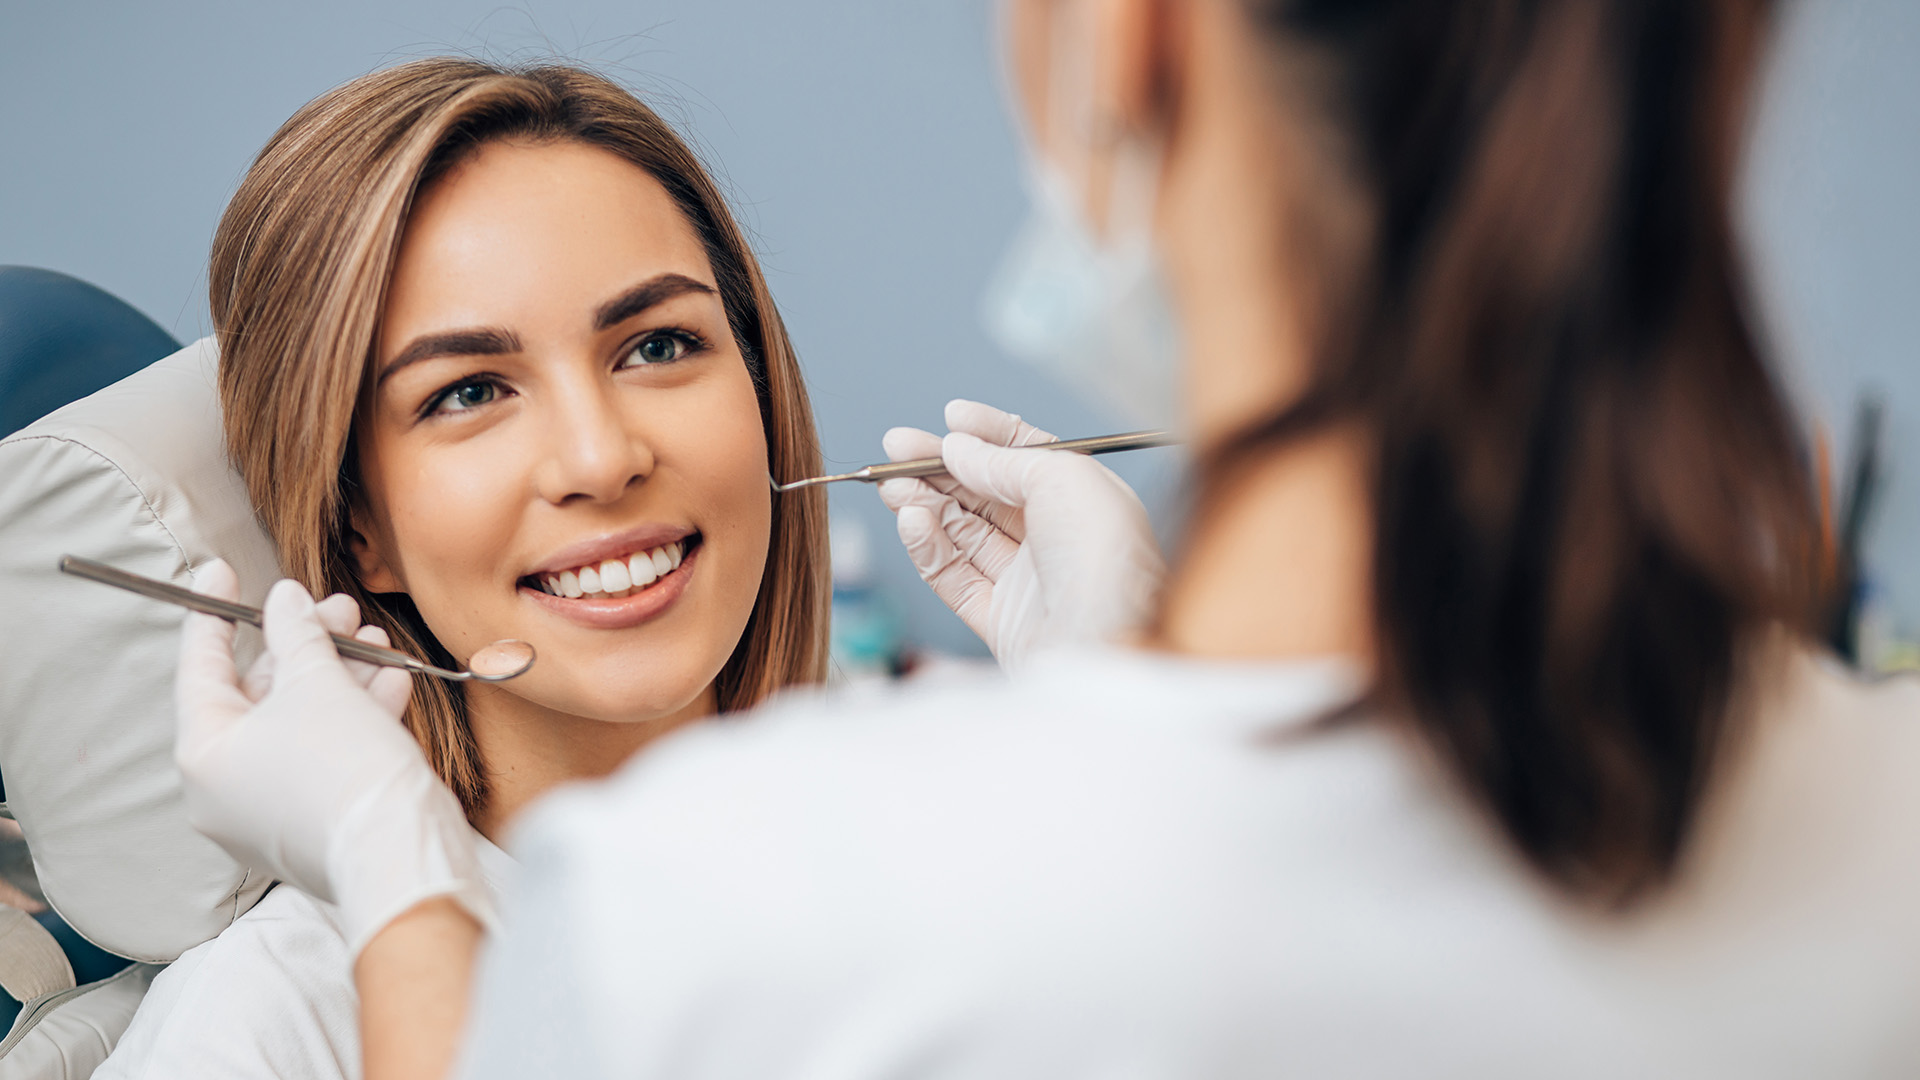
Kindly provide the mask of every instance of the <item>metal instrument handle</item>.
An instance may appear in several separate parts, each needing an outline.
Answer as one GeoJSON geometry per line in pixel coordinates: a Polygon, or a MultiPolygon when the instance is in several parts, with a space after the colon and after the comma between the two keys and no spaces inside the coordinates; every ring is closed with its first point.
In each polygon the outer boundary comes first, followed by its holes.
{"type": "MultiPolygon", "coordinates": [[[[63,555],[58,566],[64,572],[120,588],[141,595],[235,622],[261,627],[262,617],[259,609],[209,596],[165,582],[134,574],[95,560],[72,555],[63,555]]],[[[439,674],[441,670],[403,652],[377,646],[338,634],[329,634],[341,655],[371,663],[404,668],[427,674],[439,674]]]]}
{"type": "MultiPolygon", "coordinates": [[[[1017,448],[1064,451],[1095,455],[1138,449],[1176,445],[1179,441],[1170,431],[1152,430],[1054,441],[1017,448]]],[[[946,472],[943,460],[939,456],[898,462],[872,465],[861,470],[865,475],[859,478],[870,482],[880,482],[888,479],[942,475],[946,472]]]]}

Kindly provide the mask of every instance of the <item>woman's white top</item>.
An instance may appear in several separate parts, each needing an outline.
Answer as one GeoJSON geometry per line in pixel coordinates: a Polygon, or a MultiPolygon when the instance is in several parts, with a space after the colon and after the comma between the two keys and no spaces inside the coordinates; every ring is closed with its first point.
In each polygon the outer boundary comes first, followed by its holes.
{"type": "MultiPolygon", "coordinates": [[[[188,951],[157,975],[115,1050],[94,1074],[94,1080],[355,1080],[362,1075],[357,998],[346,936],[336,910],[288,885],[278,886],[214,938],[188,951]]],[[[490,888],[499,894],[517,872],[512,857],[480,837],[481,868],[490,888]]]]}
{"type": "Polygon", "coordinates": [[[912,689],[875,703],[793,700],[751,720],[713,723],[671,739],[605,783],[564,790],[533,811],[516,837],[523,887],[506,910],[507,934],[488,957],[461,1071],[468,1077],[764,1078],[1643,1077],[1920,1077],[1920,682],[1859,685],[1806,653],[1780,650],[1750,737],[1730,757],[1678,883],[1639,909],[1609,916],[1568,904],[1518,860],[1496,828],[1412,742],[1390,725],[1361,721],[1321,730],[1310,721],[1354,693],[1353,673],[1332,663],[1233,667],[1116,651],[1064,656],[1014,681],[912,689]]]}

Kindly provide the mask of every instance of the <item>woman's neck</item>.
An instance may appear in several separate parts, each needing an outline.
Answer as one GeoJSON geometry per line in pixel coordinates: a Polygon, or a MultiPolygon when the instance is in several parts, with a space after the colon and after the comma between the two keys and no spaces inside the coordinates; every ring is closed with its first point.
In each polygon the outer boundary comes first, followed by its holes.
{"type": "Polygon", "coordinates": [[[1372,654],[1370,554],[1373,546],[1363,440],[1349,429],[1313,435],[1264,456],[1246,467],[1192,530],[1179,570],[1169,588],[1161,622],[1161,644],[1175,651],[1214,657],[1269,658],[1345,655],[1367,660],[1372,654]]]}
{"type": "MultiPolygon", "coordinates": [[[[1201,451],[1299,399],[1314,377],[1311,345],[1356,279],[1356,261],[1368,250],[1371,225],[1365,205],[1311,120],[1290,111],[1267,54],[1245,47],[1251,38],[1239,5],[1190,5],[1188,76],[1171,104],[1158,233],[1182,320],[1189,431],[1201,451]]],[[[1368,439],[1353,427],[1335,427],[1289,443],[1243,463],[1194,522],[1162,612],[1160,640],[1167,648],[1201,655],[1254,658],[1341,654],[1371,659],[1373,525],[1368,439]]]]}
{"type": "Polygon", "coordinates": [[[522,809],[555,786],[575,780],[607,776],[648,743],[688,723],[711,715],[716,711],[712,687],[673,715],[648,721],[620,723],[592,720],[548,709],[499,688],[481,685],[468,687],[469,723],[487,779],[487,799],[473,821],[481,833],[496,843],[522,809]]]}
{"type": "MultiPolygon", "coordinates": [[[[1362,432],[1350,425],[1332,427],[1283,444],[1238,465],[1195,518],[1161,616],[1161,644],[1176,651],[1212,656],[1253,658],[1340,654],[1368,658],[1372,653],[1371,617],[1373,528],[1367,444],[1362,432]]],[[[1302,334],[1285,301],[1284,278],[1250,254],[1239,260],[1217,256],[1187,278],[1200,283],[1185,298],[1191,428],[1201,453],[1257,420],[1282,410],[1304,390],[1309,378],[1302,334]]],[[[1215,253],[1233,250],[1224,238],[1215,253]]]]}
{"type": "MultiPolygon", "coordinates": [[[[1371,658],[1373,515],[1365,434],[1349,424],[1313,433],[1242,462],[1195,519],[1163,609],[1160,638],[1164,647],[1200,655],[1252,658],[1339,654],[1371,658]]],[[[1273,238],[1300,233],[1272,194],[1280,185],[1276,167],[1240,151],[1227,133],[1198,132],[1191,139],[1221,145],[1219,167],[1169,177],[1170,235],[1183,239],[1166,250],[1182,313],[1188,425],[1200,453],[1300,398],[1313,378],[1309,349],[1315,317],[1324,311],[1332,265],[1305,266],[1273,238]]],[[[1319,230],[1343,230],[1337,206],[1320,215],[1319,230]]]]}

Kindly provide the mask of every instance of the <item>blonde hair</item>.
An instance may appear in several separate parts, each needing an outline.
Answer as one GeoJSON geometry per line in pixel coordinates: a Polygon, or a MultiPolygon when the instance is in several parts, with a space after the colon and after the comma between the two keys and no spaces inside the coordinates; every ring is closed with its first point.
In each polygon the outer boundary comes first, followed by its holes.
{"type": "MultiPolygon", "coordinates": [[[[353,429],[368,382],[385,296],[413,200],[423,188],[486,142],[509,138],[580,143],[610,151],[661,182],[704,243],[728,318],[756,385],[773,476],[817,475],[820,451],[798,363],[758,264],[711,177],[669,125],[629,92],[598,74],[557,64],[508,69],[468,59],[440,58],[411,62],[356,79],[317,98],[293,115],[259,154],[222,217],[211,252],[209,301],[220,348],[219,384],[228,448],[286,573],[316,594],[347,592],[399,648],[441,664],[451,661],[404,594],[374,595],[360,584],[347,544],[353,429]]],[[[762,586],[747,628],[714,684],[721,711],[747,708],[782,686],[822,680],[825,671],[828,591],[825,498],[815,489],[778,496],[762,586]]],[[[459,686],[419,678],[404,720],[471,816],[486,802],[486,779],[459,686]]]]}

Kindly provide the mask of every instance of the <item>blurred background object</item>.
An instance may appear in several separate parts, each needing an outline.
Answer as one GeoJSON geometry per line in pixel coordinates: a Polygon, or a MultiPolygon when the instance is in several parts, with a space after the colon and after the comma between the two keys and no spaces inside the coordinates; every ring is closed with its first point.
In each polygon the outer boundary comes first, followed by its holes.
{"type": "Polygon", "coordinates": [[[853,682],[892,678],[905,668],[906,648],[892,603],[876,582],[873,545],[863,518],[845,514],[833,522],[830,534],[832,571],[831,672],[835,679],[853,682]]]}
{"type": "Polygon", "coordinates": [[[1862,549],[1880,488],[1884,402],[1877,396],[1862,397],[1852,427],[1852,456],[1838,501],[1828,503],[1827,511],[1834,520],[1829,539],[1833,547],[1831,566],[1833,585],[1827,635],[1829,643],[1839,655],[1858,665],[1866,652],[1878,652],[1894,632],[1884,593],[1867,574],[1862,549]],[[1869,648],[1863,650],[1861,638],[1866,637],[1869,648]]]}
{"type": "MultiPolygon", "coordinates": [[[[560,56],[593,64],[632,85],[707,151],[751,231],[808,371],[830,468],[877,460],[881,433],[899,423],[939,430],[943,403],[959,395],[1010,408],[1067,437],[1128,427],[994,349],[980,327],[980,295],[1024,211],[1015,133],[1000,102],[990,0],[524,0],[341,0],[325,5],[212,0],[188,5],[0,0],[0,262],[58,268],[123,297],[182,341],[206,334],[205,258],[217,216],[253,154],[299,104],[367,70],[418,56],[464,51],[507,60],[560,56]]],[[[1800,401],[1837,438],[1836,461],[1853,460],[1852,407],[1865,387],[1880,387],[1886,403],[1879,506],[1862,538],[1860,565],[1874,585],[1870,609],[1895,642],[1920,633],[1920,626],[1920,258],[1920,8],[1913,0],[1803,0],[1783,6],[1780,39],[1758,122],[1742,204],[1764,324],[1800,401]]],[[[863,588],[892,606],[901,649],[985,655],[978,643],[919,582],[872,490],[833,490],[835,519],[860,523],[870,550],[863,588]]],[[[1159,450],[1110,461],[1145,497],[1165,531],[1176,527],[1178,457],[1159,450]]]]}

